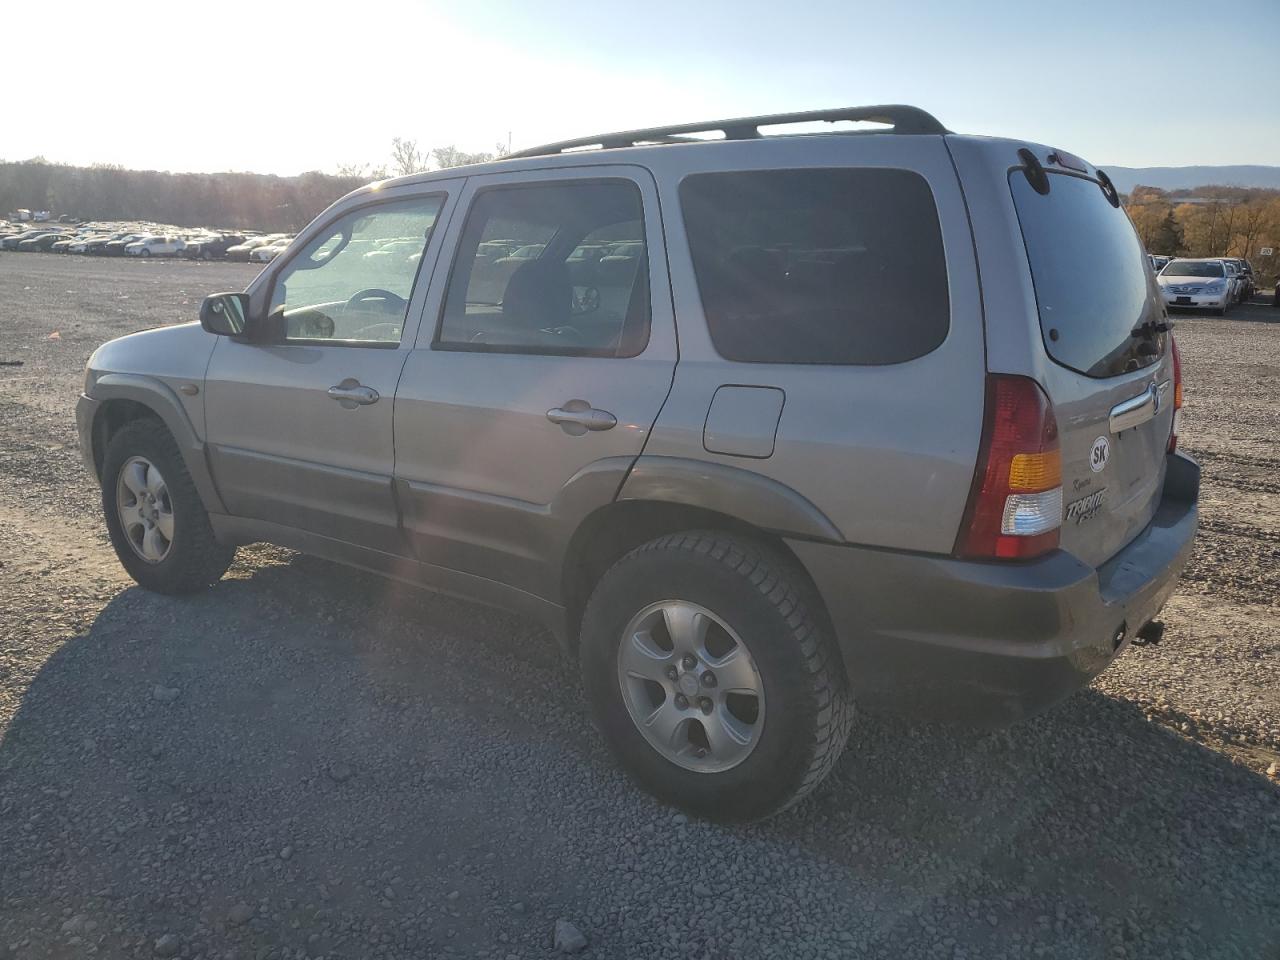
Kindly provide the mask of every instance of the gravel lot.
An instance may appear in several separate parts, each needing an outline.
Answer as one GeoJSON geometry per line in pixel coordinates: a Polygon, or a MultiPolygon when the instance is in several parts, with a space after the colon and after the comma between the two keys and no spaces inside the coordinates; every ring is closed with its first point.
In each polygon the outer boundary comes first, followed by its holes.
{"type": "Polygon", "coordinates": [[[244,548],[227,579],[209,594],[181,600],[151,595],[131,585],[106,544],[95,491],[79,465],[72,413],[86,359],[99,342],[138,328],[193,319],[201,295],[247,284],[252,266],[7,255],[0,258],[0,363],[0,417],[0,957],[380,958],[553,956],[557,920],[571,921],[588,942],[582,956],[607,958],[1006,957],[1280,958],[1280,783],[1266,773],[1280,749],[1280,310],[1238,307],[1228,319],[1180,319],[1188,392],[1183,445],[1204,462],[1203,529],[1195,558],[1167,613],[1164,643],[1130,650],[1104,677],[1051,714],[995,735],[862,719],[832,781],[800,809],[759,826],[725,827],[688,821],[628,786],[591,730],[575,679],[537,627],[497,612],[425,594],[273,547],[244,548]]]}

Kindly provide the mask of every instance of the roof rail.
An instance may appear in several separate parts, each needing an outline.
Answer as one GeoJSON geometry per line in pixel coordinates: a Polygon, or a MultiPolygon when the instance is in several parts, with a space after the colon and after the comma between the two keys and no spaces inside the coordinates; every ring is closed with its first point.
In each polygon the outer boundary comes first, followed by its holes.
{"type": "Polygon", "coordinates": [[[733,119],[715,120],[597,135],[542,145],[508,154],[510,158],[532,157],[557,154],[583,148],[613,149],[645,144],[705,142],[685,135],[721,131],[725,140],[759,139],[761,135],[759,127],[810,122],[863,121],[879,122],[892,125],[894,134],[945,134],[950,132],[932,115],[916,107],[908,105],[876,105],[767,115],[733,119]]]}

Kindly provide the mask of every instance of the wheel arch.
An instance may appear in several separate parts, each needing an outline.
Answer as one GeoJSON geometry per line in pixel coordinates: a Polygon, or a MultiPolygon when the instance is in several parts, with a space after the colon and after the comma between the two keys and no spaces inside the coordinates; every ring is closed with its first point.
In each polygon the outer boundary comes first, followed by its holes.
{"type": "Polygon", "coordinates": [[[583,612],[595,585],[609,568],[631,550],[660,536],[687,530],[721,531],[760,543],[791,564],[810,590],[816,615],[830,628],[831,622],[820,593],[807,569],[784,539],[783,532],[767,529],[742,518],[702,506],[657,499],[619,499],[596,510],[585,518],[575,531],[566,550],[563,562],[561,595],[564,608],[564,632],[560,638],[567,654],[576,656],[583,612]]]}
{"type": "Polygon", "coordinates": [[[138,419],[151,418],[159,421],[175,440],[206,510],[212,513],[223,513],[225,509],[217,492],[205,454],[204,446],[177,394],[163,381],[143,375],[110,373],[99,377],[93,387],[94,399],[99,402],[91,428],[93,462],[100,481],[107,446],[115,433],[125,425],[138,419]]]}

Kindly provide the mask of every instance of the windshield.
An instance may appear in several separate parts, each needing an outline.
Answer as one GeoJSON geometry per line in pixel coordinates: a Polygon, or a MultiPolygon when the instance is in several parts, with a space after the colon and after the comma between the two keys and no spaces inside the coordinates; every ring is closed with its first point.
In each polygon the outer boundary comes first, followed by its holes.
{"type": "Polygon", "coordinates": [[[1169,263],[1161,272],[1162,276],[1199,277],[1208,278],[1220,278],[1224,276],[1224,267],[1221,262],[1211,261],[1176,260],[1169,263]]]}

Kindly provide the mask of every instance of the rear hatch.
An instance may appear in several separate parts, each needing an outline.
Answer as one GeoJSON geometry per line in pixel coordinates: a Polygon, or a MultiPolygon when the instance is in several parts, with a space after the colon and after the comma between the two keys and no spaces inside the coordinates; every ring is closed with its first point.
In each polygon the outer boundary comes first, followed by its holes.
{"type": "Polygon", "coordinates": [[[1023,169],[1013,169],[1008,175],[1033,281],[1042,343],[1048,360],[1041,379],[1056,413],[1062,456],[1064,516],[1060,545],[1079,559],[1096,567],[1117,553],[1146,527],[1159,504],[1173,414],[1172,352],[1164,307],[1144,250],[1125,211],[1111,201],[1116,195],[1084,172],[1043,170],[1039,193],[1023,169]]]}

